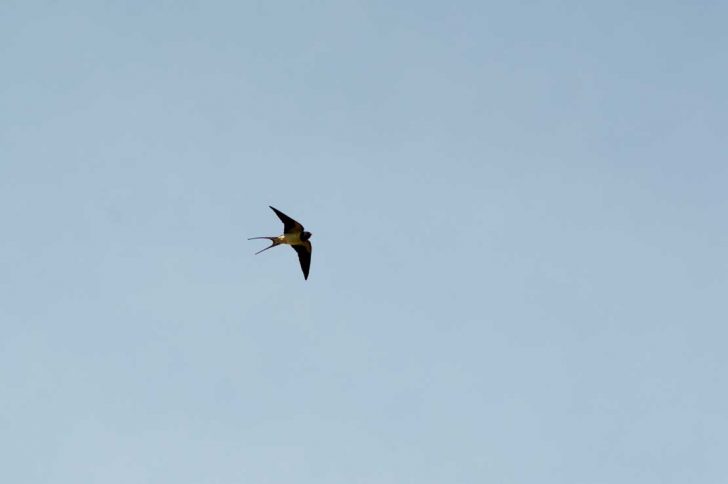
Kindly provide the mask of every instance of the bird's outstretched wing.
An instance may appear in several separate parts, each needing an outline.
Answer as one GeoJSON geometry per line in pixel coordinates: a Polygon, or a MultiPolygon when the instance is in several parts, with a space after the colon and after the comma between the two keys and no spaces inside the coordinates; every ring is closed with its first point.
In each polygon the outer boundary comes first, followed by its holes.
{"type": "Polygon", "coordinates": [[[310,241],[305,241],[301,244],[294,245],[290,246],[297,252],[303,274],[305,279],[307,279],[309,272],[311,258],[312,248],[310,241]]]}
{"type": "Polygon", "coordinates": [[[302,225],[282,212],[271,206],[269,206],[276,214],[279,218],[284,224],[284,234],[293,233],[298,233],[303,232],[304,229],[302,225]]]}

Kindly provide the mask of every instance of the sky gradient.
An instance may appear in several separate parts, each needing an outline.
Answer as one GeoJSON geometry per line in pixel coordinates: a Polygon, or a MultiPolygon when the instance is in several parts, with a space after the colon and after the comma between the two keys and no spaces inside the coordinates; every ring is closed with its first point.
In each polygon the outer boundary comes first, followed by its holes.
{"type": "Polygon", "coordinates": [[[0,6],[0,370],[0,481],[18,483],[394,483],[672,484],[726,482],[728,446],[728,150],[728,7],[722,2],[446,2],[337,1],[39,2],[4,1],[0,6]],[[288,213],[314,234],[310,278],[304,282],[295,253],[285,246],[254,256],[266,244],[245,238],[280,233],[282,226],[268,204],[288,213]]]}

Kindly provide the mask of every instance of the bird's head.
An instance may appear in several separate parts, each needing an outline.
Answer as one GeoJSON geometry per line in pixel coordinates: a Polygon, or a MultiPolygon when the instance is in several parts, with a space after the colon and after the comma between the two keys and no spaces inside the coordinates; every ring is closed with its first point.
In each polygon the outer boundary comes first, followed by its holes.
{"type": "Polygon", "coordinates": [[[301,239],[305,241],[307,241],[312,236],[311,232],[305,231],[302,234],[301,239]]]}

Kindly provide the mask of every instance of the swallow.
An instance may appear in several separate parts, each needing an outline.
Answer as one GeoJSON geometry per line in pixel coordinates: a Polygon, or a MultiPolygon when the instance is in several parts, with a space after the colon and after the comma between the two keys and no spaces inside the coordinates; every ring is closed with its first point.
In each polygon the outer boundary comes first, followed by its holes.
{"type": "Polygon", "coordinates": [[[273,244],[255,253],[256,255],[273,247],[284,244],[289,245],[297,252],[304,278],[307,280],[309,272],[312,249],[311,244],[309,240],[312,234],[304,229],[301,224],[273,207],[269,206],[284,224],[284,234],[276,237],[256,237],[250,238],[247,240],[264,239],[270,240],[273,244]]]}

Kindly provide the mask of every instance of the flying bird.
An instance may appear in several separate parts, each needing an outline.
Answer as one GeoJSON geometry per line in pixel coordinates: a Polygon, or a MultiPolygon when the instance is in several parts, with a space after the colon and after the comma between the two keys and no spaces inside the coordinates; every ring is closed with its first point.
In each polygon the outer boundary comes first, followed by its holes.
{"type": "Polygon", "coordinates": [[[312,248],[311,244],[309,240],[312,234],[304,229],[301,224],[275,208],[271,206],[270,207],[284,224],[284,234],[276,237],[256,237],[250,238],[247,240],[262,239],[266,239],[272,241],[271,245],[256,253],[256,255],[275,246],[284,244],[289,245],[297,252],[304,278],[307,280],[309,272],[312,248]]]}

